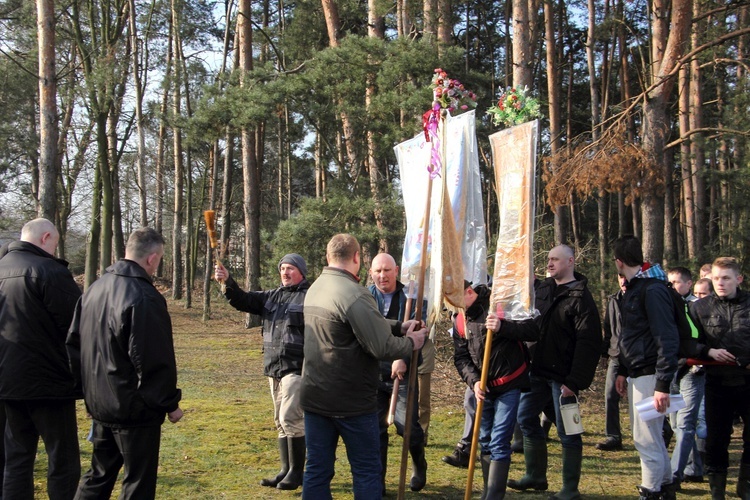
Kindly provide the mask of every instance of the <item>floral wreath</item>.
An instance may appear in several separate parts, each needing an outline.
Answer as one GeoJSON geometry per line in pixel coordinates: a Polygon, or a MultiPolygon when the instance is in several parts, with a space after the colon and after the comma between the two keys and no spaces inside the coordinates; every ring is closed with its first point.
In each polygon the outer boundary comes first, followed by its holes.
{"type": "Polygon", "coordinates": [[[536,118],[541,117],[540,106],[538,100],[528,96],[528,89],[525,85],[523,88],[507,88],[500,96],[496,105],[487,109],[487,113],[491,115],[493,123],[497,126],[502,125],[508,127],[520,124],[536,118]]]}
{"type": "Polygon", "coordinates": [[[442,111],[446,110],[451,113],[459,109],[464,111],[477,106],[477,95],[465,89],[464,85],[458,80],[449,78],[446,72],[440,68],[436,68],[432,79],[433,101],[432,108],[423,114],[423,128],[426,142],[432,142],[430,164],[427,168],[432,179],[439,175],[442,165],[440,154],[440,143],[437,131],[442,111]]]}

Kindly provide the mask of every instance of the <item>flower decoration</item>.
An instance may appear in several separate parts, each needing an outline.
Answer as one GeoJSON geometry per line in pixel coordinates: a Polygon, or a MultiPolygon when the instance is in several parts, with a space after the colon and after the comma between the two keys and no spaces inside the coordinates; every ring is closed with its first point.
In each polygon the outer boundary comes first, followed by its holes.
{"type": "Polygon", "coordinates": [[[541,116],[540,107],[538,100],[528,96],[528,89],[525,85],[523,88],[507,88],[500,96],[497,105],[488,108],[487,113],[491,115],[494,124],[498,126],[502,124],[508,127],[516,125],[532,120],[541,116]]]}
{"type": "Polygon", "coordinates": [[[440,68],[436,68],[432,79],[433,99],[432,108],[423,114],[423,129],[425,136],[425,141],[431,143],[430,161],[428,168],[431,179],[439,176],[442,165],[440,153],[440,140],[437,134],[443,111],[454,112],[458,110],[464,111],[477,106],[476,95],[472,92],[468,91],[460,81],[448,78],[447,73],[440,68]]]}
{"type": "Polygon", "coordinates": [[[477,106],[477,96],[472,92],[468,91],[460,81],[455,79],[450,79],[445,71],[440,68],[435,68],[432,81],[433,95],[434,103],[438,103],[441,109],[445,109],[452,113],[458,110],[464,111],[477,106]]]}

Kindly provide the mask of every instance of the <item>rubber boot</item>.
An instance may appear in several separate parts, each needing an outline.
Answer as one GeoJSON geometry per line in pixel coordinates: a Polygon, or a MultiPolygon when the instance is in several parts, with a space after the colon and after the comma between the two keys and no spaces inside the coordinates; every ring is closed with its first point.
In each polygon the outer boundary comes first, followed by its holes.
{"type": "Polygon", "coordinates": [[[736,492],[739,498],[745,500],[750,500],[750,464],[744,463],[740,463],[739,476],[738,476],[736,492]]]}
{"type": "Polygon", "coordinates": [[[517,422],[514,429],[513,439],[511,445],[511,451],[514,453],[523,453],[523,435],[519,424],[517,422]]]}
{"type": "Polygon", "coordinates": [[[489,500],[500,500],[504,499],[506,492],[506,485],[508,481],[508,476],[510,464],[510,460],[503,460],[499,461],[491,461],[489,468],[489,475],[482,498],[489,500]]]}
{"type": "Polygon", "coordinates": [[[413,491],[419,491],[423,489],[426,484],[427,464],[425,456],[425,451],[424,442],[420,442],[412,445],[410,449],[413,465],[413,469],[410,484],[410,489],[413,491]]]}
{"type": "Polygon", "coordinates": [[[508,480],[507,486],[515,490],[524,491],[528,489],[543,491],[548,489],[548,484],[546,476],[547,466],[547,451],[546,442],[543,438],[542,440],[524,437],[523,441],[524,449],[524,456],[526,468],[526,474],[519,480],[508,480]]]}
{"type": "Polygon", "coordinates": [[[671,483],[661,485],[662,500],[676,500],[676,493],[678,489],[680,483],[674,477],[671,483]]]}
{"type": "Polygon", "coordinates": [[[281,468],[279,472],[275,477],[262,479],[260,483],[263,486],[272,487],[276,487],[281,480],[285,478],[289,470],[289,459],[287,439],[286,437],[282,438],[278,438],[278,444],[281,464],[281,468]]]}
{"type": "Polygon", "coordinates": [[[572,448],[562,448],[562,487],[560,491],[548,498],[551,500],[577,500],[581,498],[578,488],[581,473],[582,461],[582,449],[572,448]]]}
{"type": "Polygon", "coordinates": [[[707,473],[711,496],[711,500],[725,500],[726,483],[727,479],[727,473],[707,473]]]}
{"type": "Polygon", "coordinates": [[[482,493],[481,500],[487,500],[488,480],[490,472],[491,455],[487,454],[483,454],[480,456],[483,479],[483,488],[482,493]]]}
{"type": "Polygon", "coordinates": [[[290,461],[290,466],[289,471],[283,480],[278,483],[276,487],[281,490],[295,490],[302,485],[306,455],[306,451],[305,436],[301,437],[287,438],[290,461]]]}
{"type": "Polygon", "coordinates": [[[661,500],[661,492],[659,491],[655,492],[646,488],[642,486],[636,486],[639,493],[639,500],[661,500]]]}

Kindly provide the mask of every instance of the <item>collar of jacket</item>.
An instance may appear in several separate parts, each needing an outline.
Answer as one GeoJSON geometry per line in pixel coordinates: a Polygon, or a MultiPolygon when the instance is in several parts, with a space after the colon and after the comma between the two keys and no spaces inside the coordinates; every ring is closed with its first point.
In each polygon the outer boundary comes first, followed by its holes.
{"type": "Polygon", "coordinates": [[[127,277],[144,279],[153,284],[153,280],[152,278],[141,265],[134,261],[122,258],[107,268],[105,272],[127,277]]]}
{"type": "Polygon", "coordinates": [[[360,278],[357,276],[344,269],[339,268],[330,266],[325,266],[323,269],[324,272],[328,271],[333,273],[340,274],[358,283],[360,282],[360,278]]]}
{"type": "Polygon", "coordinates": [[[42,257],[50,258],[67,267],[69,264],[66,260],[58,258],[39,247],[29,242],[23,241],[18,240],[10,243],[7,248],[8,252],[17,251],[23,251],[33,253],[42,257]]]}

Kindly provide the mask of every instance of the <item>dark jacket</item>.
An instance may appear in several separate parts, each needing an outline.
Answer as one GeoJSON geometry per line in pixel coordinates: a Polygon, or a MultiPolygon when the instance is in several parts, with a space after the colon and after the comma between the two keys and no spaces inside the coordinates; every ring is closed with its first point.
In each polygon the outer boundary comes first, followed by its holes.
{"type": "MultiPolygon", "coordinates": [[[[388,311],[384,311],[385,298],[384,295],[374,284],[369,286],[368,289],[375,299],[377,304],[378,309],[386,319],[398,321],[403,321],[406,310],[407,297],[404,291],[405,286],[398,280],[396,283],[396,290],[393,297],[388,311]]],[[[392,391],[393,381],[391,377],[392,369],[392,361],[379,361],[380,377],[381,383],[379,389],[386,391],[392,391]]],[[[423,304],[422,313],[422,319],[426,322],[427,304],[426,299],[423,304]]],[[[411,355],[403,359],[407,366],[407,375],[411,360],[411,355]]],[[[409,319],[414,319],[416,311],[412,306],[409,319]]],[[[422,361],[421,350],[418,357],[418,364],[421,365],[422,361]]]]}
{"type": "Polygon", "coordinates": [[[305,322],[305,361],[303,368],[301,395],[301,403],[303,410],[330,417],[352,417],[377,412],[378,359],[392,360],[409,356],[414,348],[411,339],[400,337],[401,323],[386,320],[378,310],[375,300],[366,288],[360,285],[356,277],[344,270],[332,267],[326,267],[310,288],[305,300],[304,316],[305,322]]]}
{"type": "Polygon", "coordinates": [[[575,281],[568,284],[557,286],[554,279],[548,278],[536,283],[536,307],[541,314],[537,319],[540,331],[540,340],[534,347],[531,371],[532,375],[544,377],[562,383],[575,392],[586,389],[592,382],[600,355],[602,336],[598,309],[590,292],[587,287],[587,279],[576,271],[574,275],[575,281]]]}
{"type": "Polygon", "coordinates": [[[647,278],[659,278],[664,274],[659,265],[652,265],[637,275],[626,284],[627,289],[621,300],[622,323],[619,343],[620,361],[619,374],[634,377],[656,374],[656,391],[668,393],[671,382],[677,370],[679,343],[679,336],[674,317],[674,311],[671,293],[665,282],[647,278]]]}
{"type": "Polygon", "coordinates": [[[721,298],[713,294],[689,304],[690,314],[701,335],[698,337],[705,343],[699,344],[702,358],[708,359],[708,352],[709,348],[725,349],[731,353],[737,358],[738,366],[723,366],[705,365],[707,376],[721,384],[729,386],[743,385],[750,382],[750,372],[746,368],[750,361],[750,293],[738,289],[736,296],[731,299],[721,298]]]}
{"type": "Polygon", "coordinates": [[[618,345],[621,326],[620,298],[621,300],[623,293],[621,290],[616,293],[608,296],[608,300],[603,323],[603,332],[604,334],[602,346],[602,357],[617,357],[619,353],[618,345]]]}
{"type": "Polygon", "coordinates": [[[182,393],[176,386],[177,376],[171,322],[165,298],[157,291],[145,270],[135,262],[123,259],[108,268],[106,273],[90,286],[77,305],[67,341],[67,345],[72,369],[81,382],[87,409],[93,419],[107,427],[133,427],[159,425],[163,422],[166,414],[177,409],[182,393]]]}
{"type": "Polygon", "coordinates": [[[292,286],[284,286],[268,291],[254,291],[244,292],[231,277],[227,279],[224,294],[234,308],[241,311],[261,316],[263,323],[262,331],[263,337],[264,375],[278,379],[290,373],[301,374],[304,355],[304,323],[303,312],[305,296],[310,285],[304,278],[299,284],[292,286]]]}
{"type": "MultiPolygon", "coordinates": [[[[526,390],[530,387],[529,368],[526,348],[522,341],[536,341],[539,337],[538,327],[532,319],[524,321],[502,321],[500,331],[493,333],[489,367],[487,374],[487,384],[486,389],[488,393],[499,393],[514,389],[526,390]]],[[[467,340],[462,314],[455,315],[453,319],[454,363],[462,379],[473,389],[475,383],[480,381],[483,365],[487,330],[485,325],[489,304],[489,291],[484,287],[472,306],[466,310],[466,327],[470,333],[467,340]]]]}
{"type": "Polygon", "coordinates": [[[67,267],[67,262],[57,259],[40,248],[28,242],[16,241],[7,245],[7,254],[0,259],[0,398],[15,400],[58,399],[74,399],[82,397],[80,392],[76,391],[65,348],[65,338],[72,319],[75,306],[81,292],[67,267]]]}

